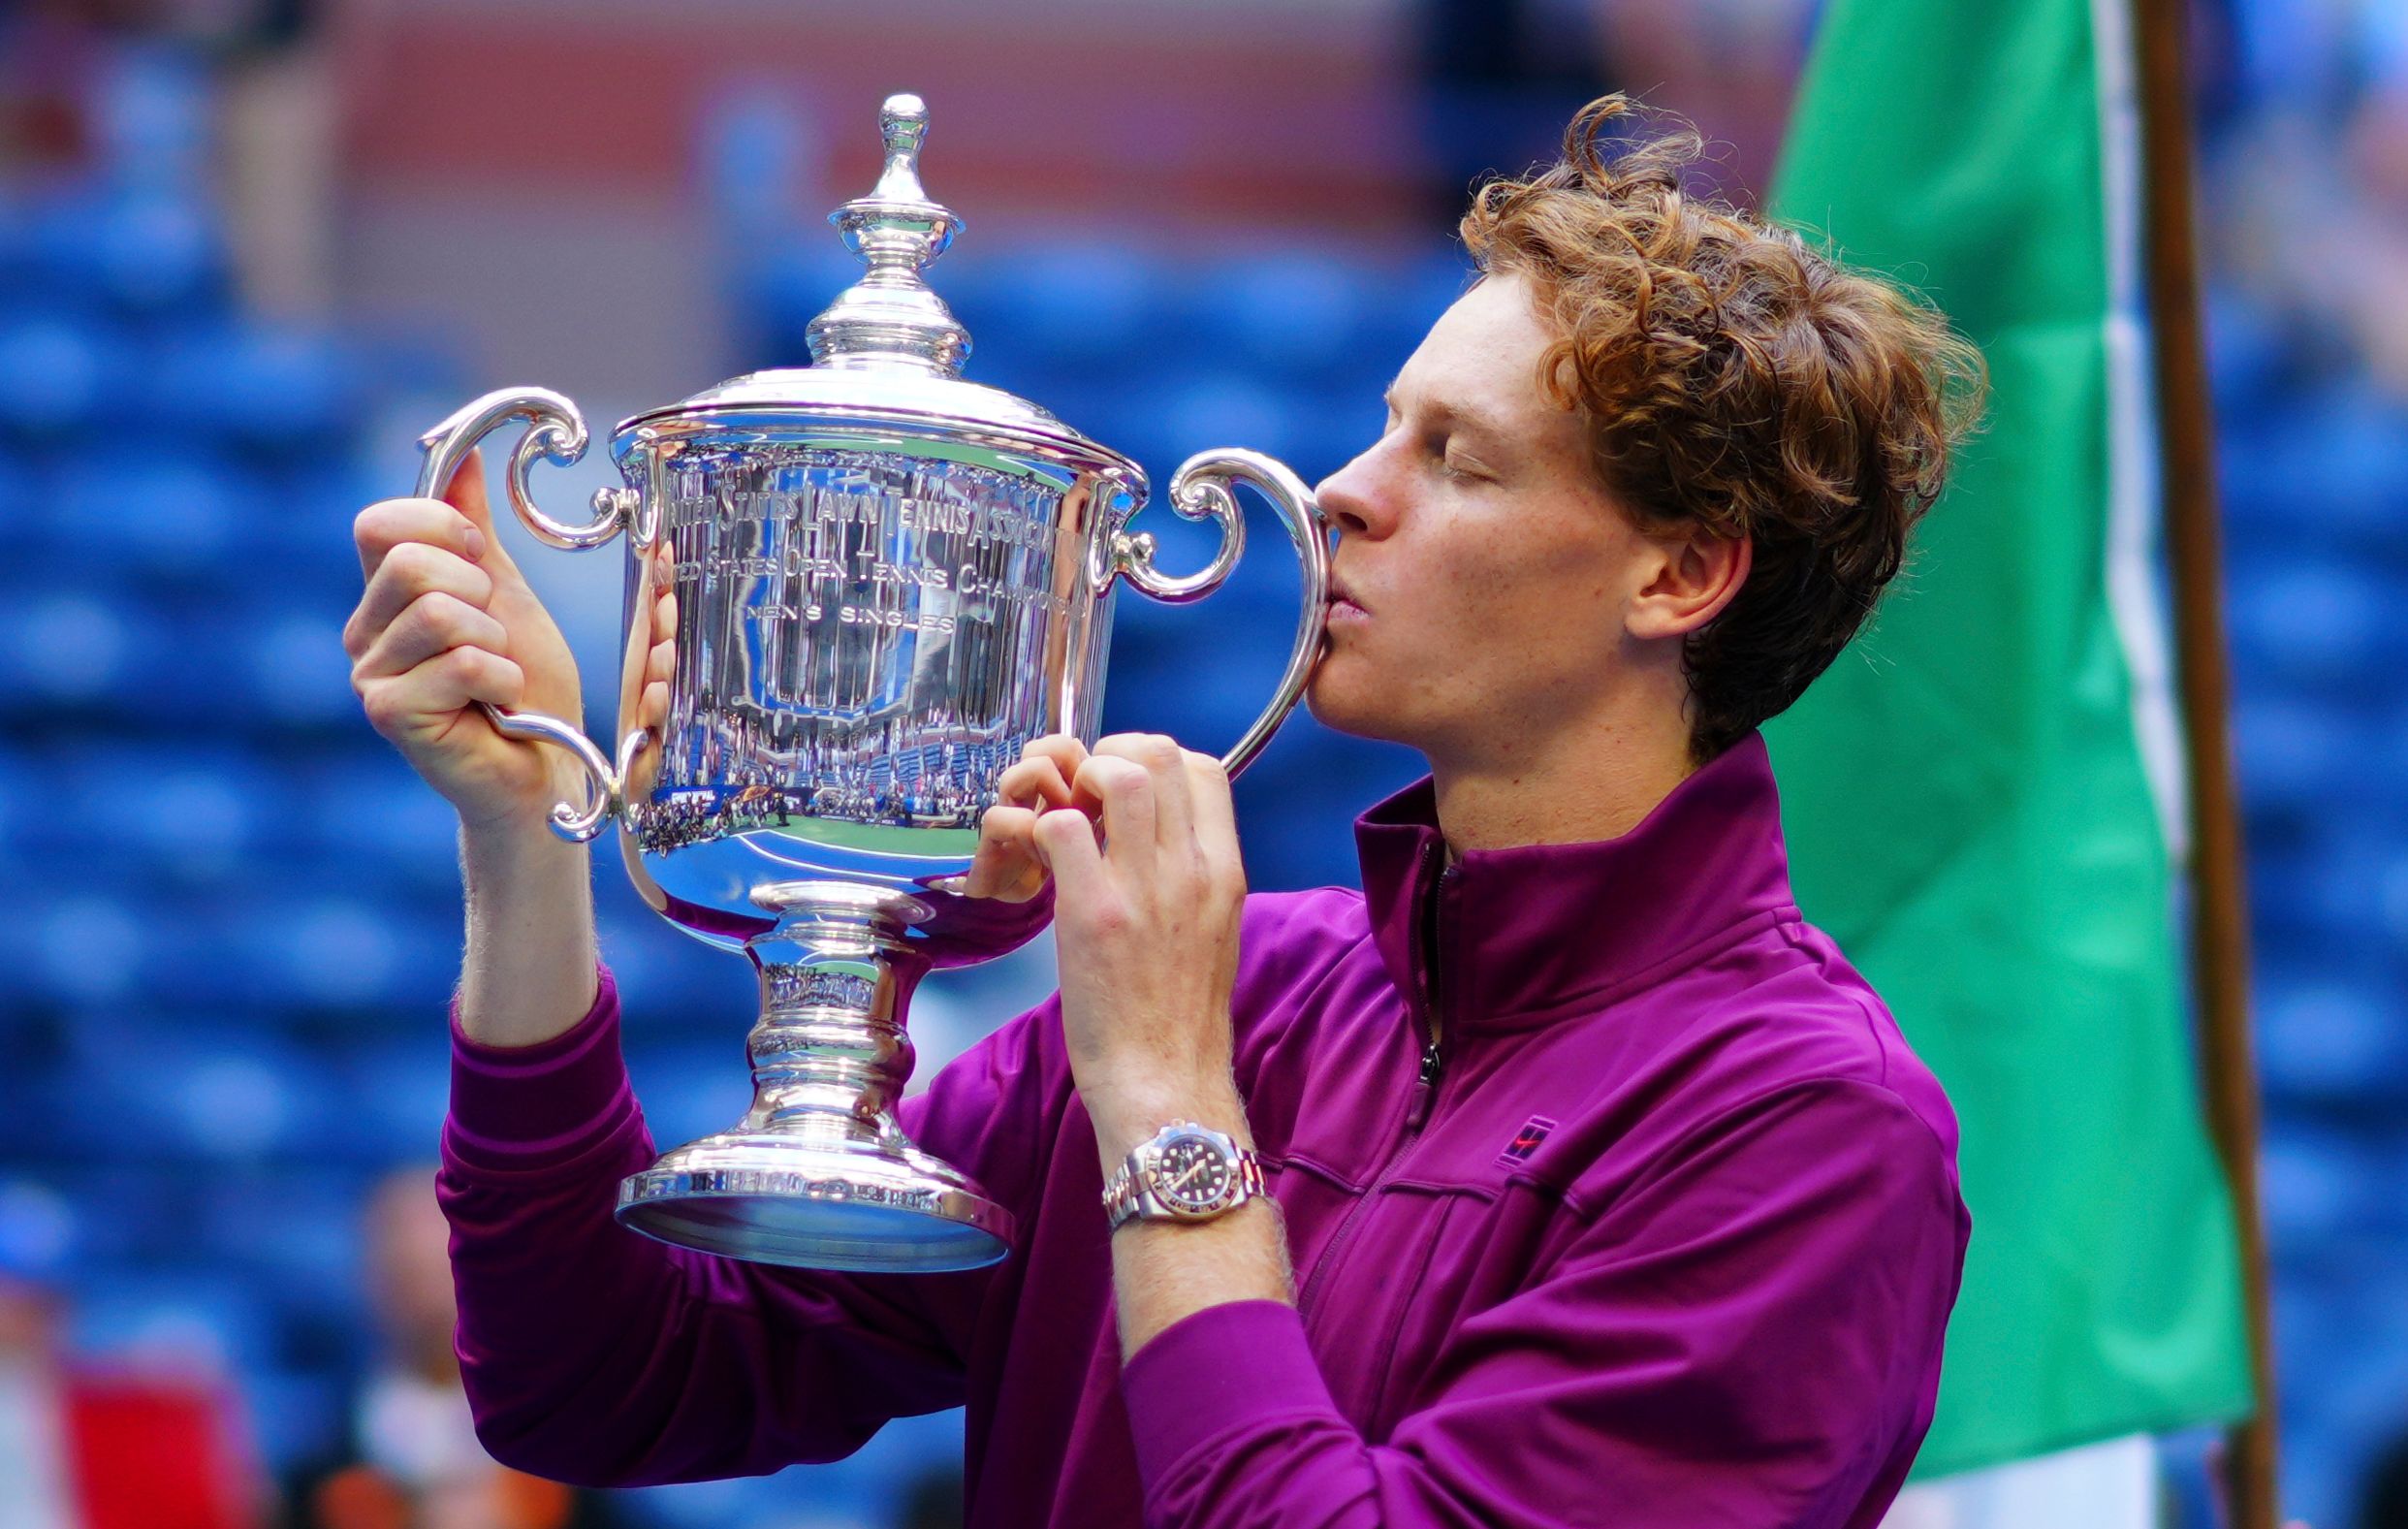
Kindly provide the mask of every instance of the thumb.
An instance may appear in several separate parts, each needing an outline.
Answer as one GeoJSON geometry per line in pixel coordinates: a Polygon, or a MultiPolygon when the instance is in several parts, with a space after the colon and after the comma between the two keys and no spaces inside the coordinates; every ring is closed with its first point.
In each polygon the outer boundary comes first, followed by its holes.
{"type": "Polygon", "coordinates": [[[471,447],[440,494],[444,500],[466,516],[490,536],[493,529],[490,504],[486,491],[481,448],[471,447]]]}
{"type": "Polygon", "coordinates": [[[443,491],[442,499],[462,514],[482,533],[485,551],[477,560],[490,572],[518,577],[518,570],[497,533],[486,487],[481,448],[471,448],[443,491]]]}

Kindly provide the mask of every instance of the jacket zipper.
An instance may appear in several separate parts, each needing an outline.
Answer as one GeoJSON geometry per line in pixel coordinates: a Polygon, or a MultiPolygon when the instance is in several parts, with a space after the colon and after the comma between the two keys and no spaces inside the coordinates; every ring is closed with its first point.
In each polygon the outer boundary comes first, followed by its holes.
{"type": "MultiPolygon", "coordinates": [[[[1370,1204],[1393,1177],[1427,1124],[1442,1066],[1442,1058],[1435,1017],[1443,1013],[1438,995],[1438,982],[1443,972],[1437,955],[1443,946],[1444,890],[1454,869],[1442,869],[1433,888],[1434,905],[1428,954],[1421,976],[1420,1014],[1424,1045],[1404,1130],[1390,1157],[1344,1219],[1299,1298],[1299,1312],[1309,1315],[1315,1310],[1313,1299],[1331,1269],[1339,1264],[1370,1204]]],[[[1425,857],[1425,865],[1443,851],[1434,847],[1425,857]]]]}

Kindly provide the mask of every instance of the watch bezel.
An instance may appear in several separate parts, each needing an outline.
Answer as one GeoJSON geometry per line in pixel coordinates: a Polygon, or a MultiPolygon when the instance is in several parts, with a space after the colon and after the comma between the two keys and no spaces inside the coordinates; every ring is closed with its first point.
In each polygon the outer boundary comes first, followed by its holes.
{"type": "Polygon", "coordinates": [[[1179,1220],[1206,1220],[1228,1210],[1246,1196],[1241,1154],[1234,1140],[1224,1133],[1191,1123],[1178,1123],[1164,1129],[1149,1144],[1145,1191],[1169,1214],[1179,1220]],[[1162,1181],[1163,1159],[1173,1146],[1187,1140],[1200,1141],[1220,1158],[1224,1167],[1220,1190],[1210,1200],[1184,1198],[1162,1181]]]}

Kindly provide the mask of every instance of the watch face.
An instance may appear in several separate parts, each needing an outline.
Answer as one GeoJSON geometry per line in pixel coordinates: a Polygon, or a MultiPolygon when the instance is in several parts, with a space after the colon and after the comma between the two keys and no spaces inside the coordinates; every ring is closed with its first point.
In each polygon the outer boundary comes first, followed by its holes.
{"type": "Polygon", "coordinates": [[[1178,1135],[1157,1150],[1152,1186],[1155,1195],[1175,1210],[1195,1213],[1211,1211],[1224,1204],[1235,1189],[1236,1163],[1212,1139],[1199,1133],[1178,1135]]]}

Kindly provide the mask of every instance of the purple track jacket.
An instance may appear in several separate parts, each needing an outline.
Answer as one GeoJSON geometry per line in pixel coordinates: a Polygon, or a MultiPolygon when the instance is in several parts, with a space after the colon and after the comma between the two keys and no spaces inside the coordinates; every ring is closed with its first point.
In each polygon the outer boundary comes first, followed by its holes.
{"type": "Polygon", "coordinates": [[[621,1066],[613,984],[575,1029],[533,1048],[489,1049],[459,1038],[439,1191],[453,1226],[460,1354],[483,1439],[502,1462],[574,1482],[627,1484],[752,1473],[846,1455],[890,1418],[966,1404],[971,1526],[1561,1526],[1871,1529],[1894,1495],[1928,1426],[1967,1235],[1950,1108],[1868,985],[1792,904],[1768,755],[1753,735],[1686,780],[1638,827],[1611,842],[1470,852],[1448,866],[1427,780],[1368,812],[1357,824],[1364,888],[1250,897],[1234,1003],[1236,1075],[1296,1263],[1299,1303],[1232,1302],[1188,1317],[1122,1365],[1093,1129],[1072,1086],[1055,1000],[1003,1025],[902,1106],[907,1132],[970,1174],[1016,1215],[1019,1241],[1002,1263],[963,1274],[855,1277],[771,1268],[668,1248],[613,1224],[615,1185],[655,1153],[621,1066]]]}

